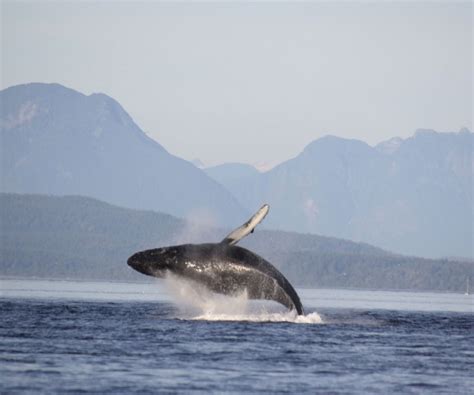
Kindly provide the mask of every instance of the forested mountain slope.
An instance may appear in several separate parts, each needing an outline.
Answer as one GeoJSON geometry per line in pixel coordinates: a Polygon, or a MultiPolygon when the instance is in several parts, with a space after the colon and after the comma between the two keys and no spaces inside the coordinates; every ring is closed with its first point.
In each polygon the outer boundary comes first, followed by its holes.
{"type": "MultiPolygon", "coordinates": [[[[135,272],[126,265],[127,257],[139,250],[179,243],[220,241],[230,229],[210,228],[197,223],[191,223],[165,214],[119,208],[90,198],[8,194],[0,194],[1,225],[0,240],[0,275],[26,277],[117,280],[126,281],[144,281],[146,277],[135,272]]],[[[467,279],[474,267],[472,261],[462,262],[443,260],[433,260],[395,255],[372,246],[340,239],[288,232],[262,230],[258,229],[238,245],[252,249],[275,265],[297,286],[322,287],[342,287],[384,289],[404,289],[450,291],[463,291],[467,279]]],[[[278,214],[272,211],[269,216],[278,214]]],[[[247,219],[242,218],[238,225],[247,219]]]]}

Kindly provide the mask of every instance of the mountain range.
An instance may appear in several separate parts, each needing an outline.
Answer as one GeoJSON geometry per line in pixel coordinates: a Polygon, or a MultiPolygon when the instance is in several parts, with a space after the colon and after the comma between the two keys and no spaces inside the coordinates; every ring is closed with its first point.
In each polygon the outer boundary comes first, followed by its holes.
{"type": "Polygon", "coordinates": [[[147,136],[116,101],[103,94],[85,95],[57,84],[42,84],[34,83],[11,87],[0,92],[1,109],[0,132],[2,149],[0,192],[88,196],[124,207],[164,212],[175,216],[222,226],[234,226],[265,202],[272,206],[272,213],[265,222],[265,226],[276,229],[325,235],[369,243],[399,253],[429,257],[454,256],[473,257],[473,134],[466,129],[456,133],[440,133],[430,130],[420,130],[408,139],[395,138],[373,147],[361,141],[328,136],[313,141],[297,156],[263,173],[243,164],[226,164],[203,170],[169,153],[158,143],[147,136]]]}
{"type": "Polygon", "coordinates": [[[332,136],[323,137],[311,143],[297,156],[264,173],[250,172],[242,165],[223,166],[207,170],[209,174],[233,193],[243,206],[249,208],[257,206],[260,201],[268,202],[278,214],[270,217],[266,224],[272,228],[320,234],[370,243],[392,251],[423,256],[435,257],[454,255],[472,257],[473,239],[472,227],[474,222],[473,207],[473,134],[465,129],[457,133],[440,133],[430,130],[418,130],[412,137],[405,139],[396,138],[372,147],[361,141],[344,139],[332,136]]]}
{"type": "Polygon", "coordinates": [[[222,186],[192,164],[169,153],[158,143],[147,136],[116,101],[103,94],[85,95],[57,84],[42,84],[34,83],[9,88],[0,92],[0,99],[2,104],[1,127],[2,156],[1,161],[1,191],[8,192],[90,196],[130,208],[149,209],[166,212],[184,218],[194,218],[217,224],[233,224],[247,214],[232,195],[222,186]]]}

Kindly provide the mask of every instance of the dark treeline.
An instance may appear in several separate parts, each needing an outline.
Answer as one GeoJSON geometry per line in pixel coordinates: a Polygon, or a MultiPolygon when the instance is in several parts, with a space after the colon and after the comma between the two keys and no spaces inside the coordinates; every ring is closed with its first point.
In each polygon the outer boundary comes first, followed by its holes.
{"type": "MultiPolygon", "coordinates": [[[[1,225],[0,264],[0,275],[25,277],[128,281],[144,281],[145,277],[131,270],[126,264],[127,257],[139,250],[178,243],[220,241],[230,229],[215,229],[187,222],[165,214],[119,208],[93,199],[81,197],[57,197],[34,195],[0,194],[1,225]]],[[[242,240],[241,245],[253,250],[274,264],[297,286],[427,290],[462,292],[474,266],[472,261],[435,260],[397,255],[366,244],[314,235],[256,229],[255,233],[242,240]]]]}

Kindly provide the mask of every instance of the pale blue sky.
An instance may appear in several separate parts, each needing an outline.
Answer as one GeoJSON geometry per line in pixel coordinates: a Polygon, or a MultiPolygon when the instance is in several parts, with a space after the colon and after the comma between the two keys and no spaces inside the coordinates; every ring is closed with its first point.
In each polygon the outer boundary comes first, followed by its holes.
{"type": "Polygon", "coordinates": [[[279,162],[296,155],[311,141],[326,134],[359,139],[374,144],[394,136],[408,137],[418,128],[432,128],[442,131],[456,131],[462,127],[472,128],[472,31],[473,7],[471,2],[364,2],[261,2],[257,3],[113,2],[72,1],[64,2],[20,2],[2,1],[2,88],[26,82],[57,82],[85,93],[103,92],[118,100],[143,130],[158,141],[171,152],[186,159],[199,158],[209,164],[233,161],[252,163],[262,161],[279,162]]]}

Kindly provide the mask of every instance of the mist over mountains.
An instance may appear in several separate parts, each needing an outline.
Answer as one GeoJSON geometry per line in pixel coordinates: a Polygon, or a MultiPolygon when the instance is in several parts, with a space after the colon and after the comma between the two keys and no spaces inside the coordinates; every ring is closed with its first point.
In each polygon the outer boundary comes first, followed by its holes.
{"type": "Polygon", "coordinates": [[[365,242],[399,253],[431,257],[454,256],[473,257],[473,134],[466,129],[456,133],[439,133],[429,130],[419,130],[409,139],[395,138],[374,147],[360,141],[327,136],[312,142],[297,156],[262,174],[245,164],[226,164],[203,170],[169,153],[158,143],[146,136],[117,102],[104,94],[85,95],[57,84],[34,84],[11,87],[0,92],[1,109],[0,132],[2,149],[0,192],[88,196],[125,207],[158,211],[211,224],[233,226],[239,223],[264,202],[272,206],[272,214],[265,221],[264,226],[282,230],[313,233],[365,242]]]}

